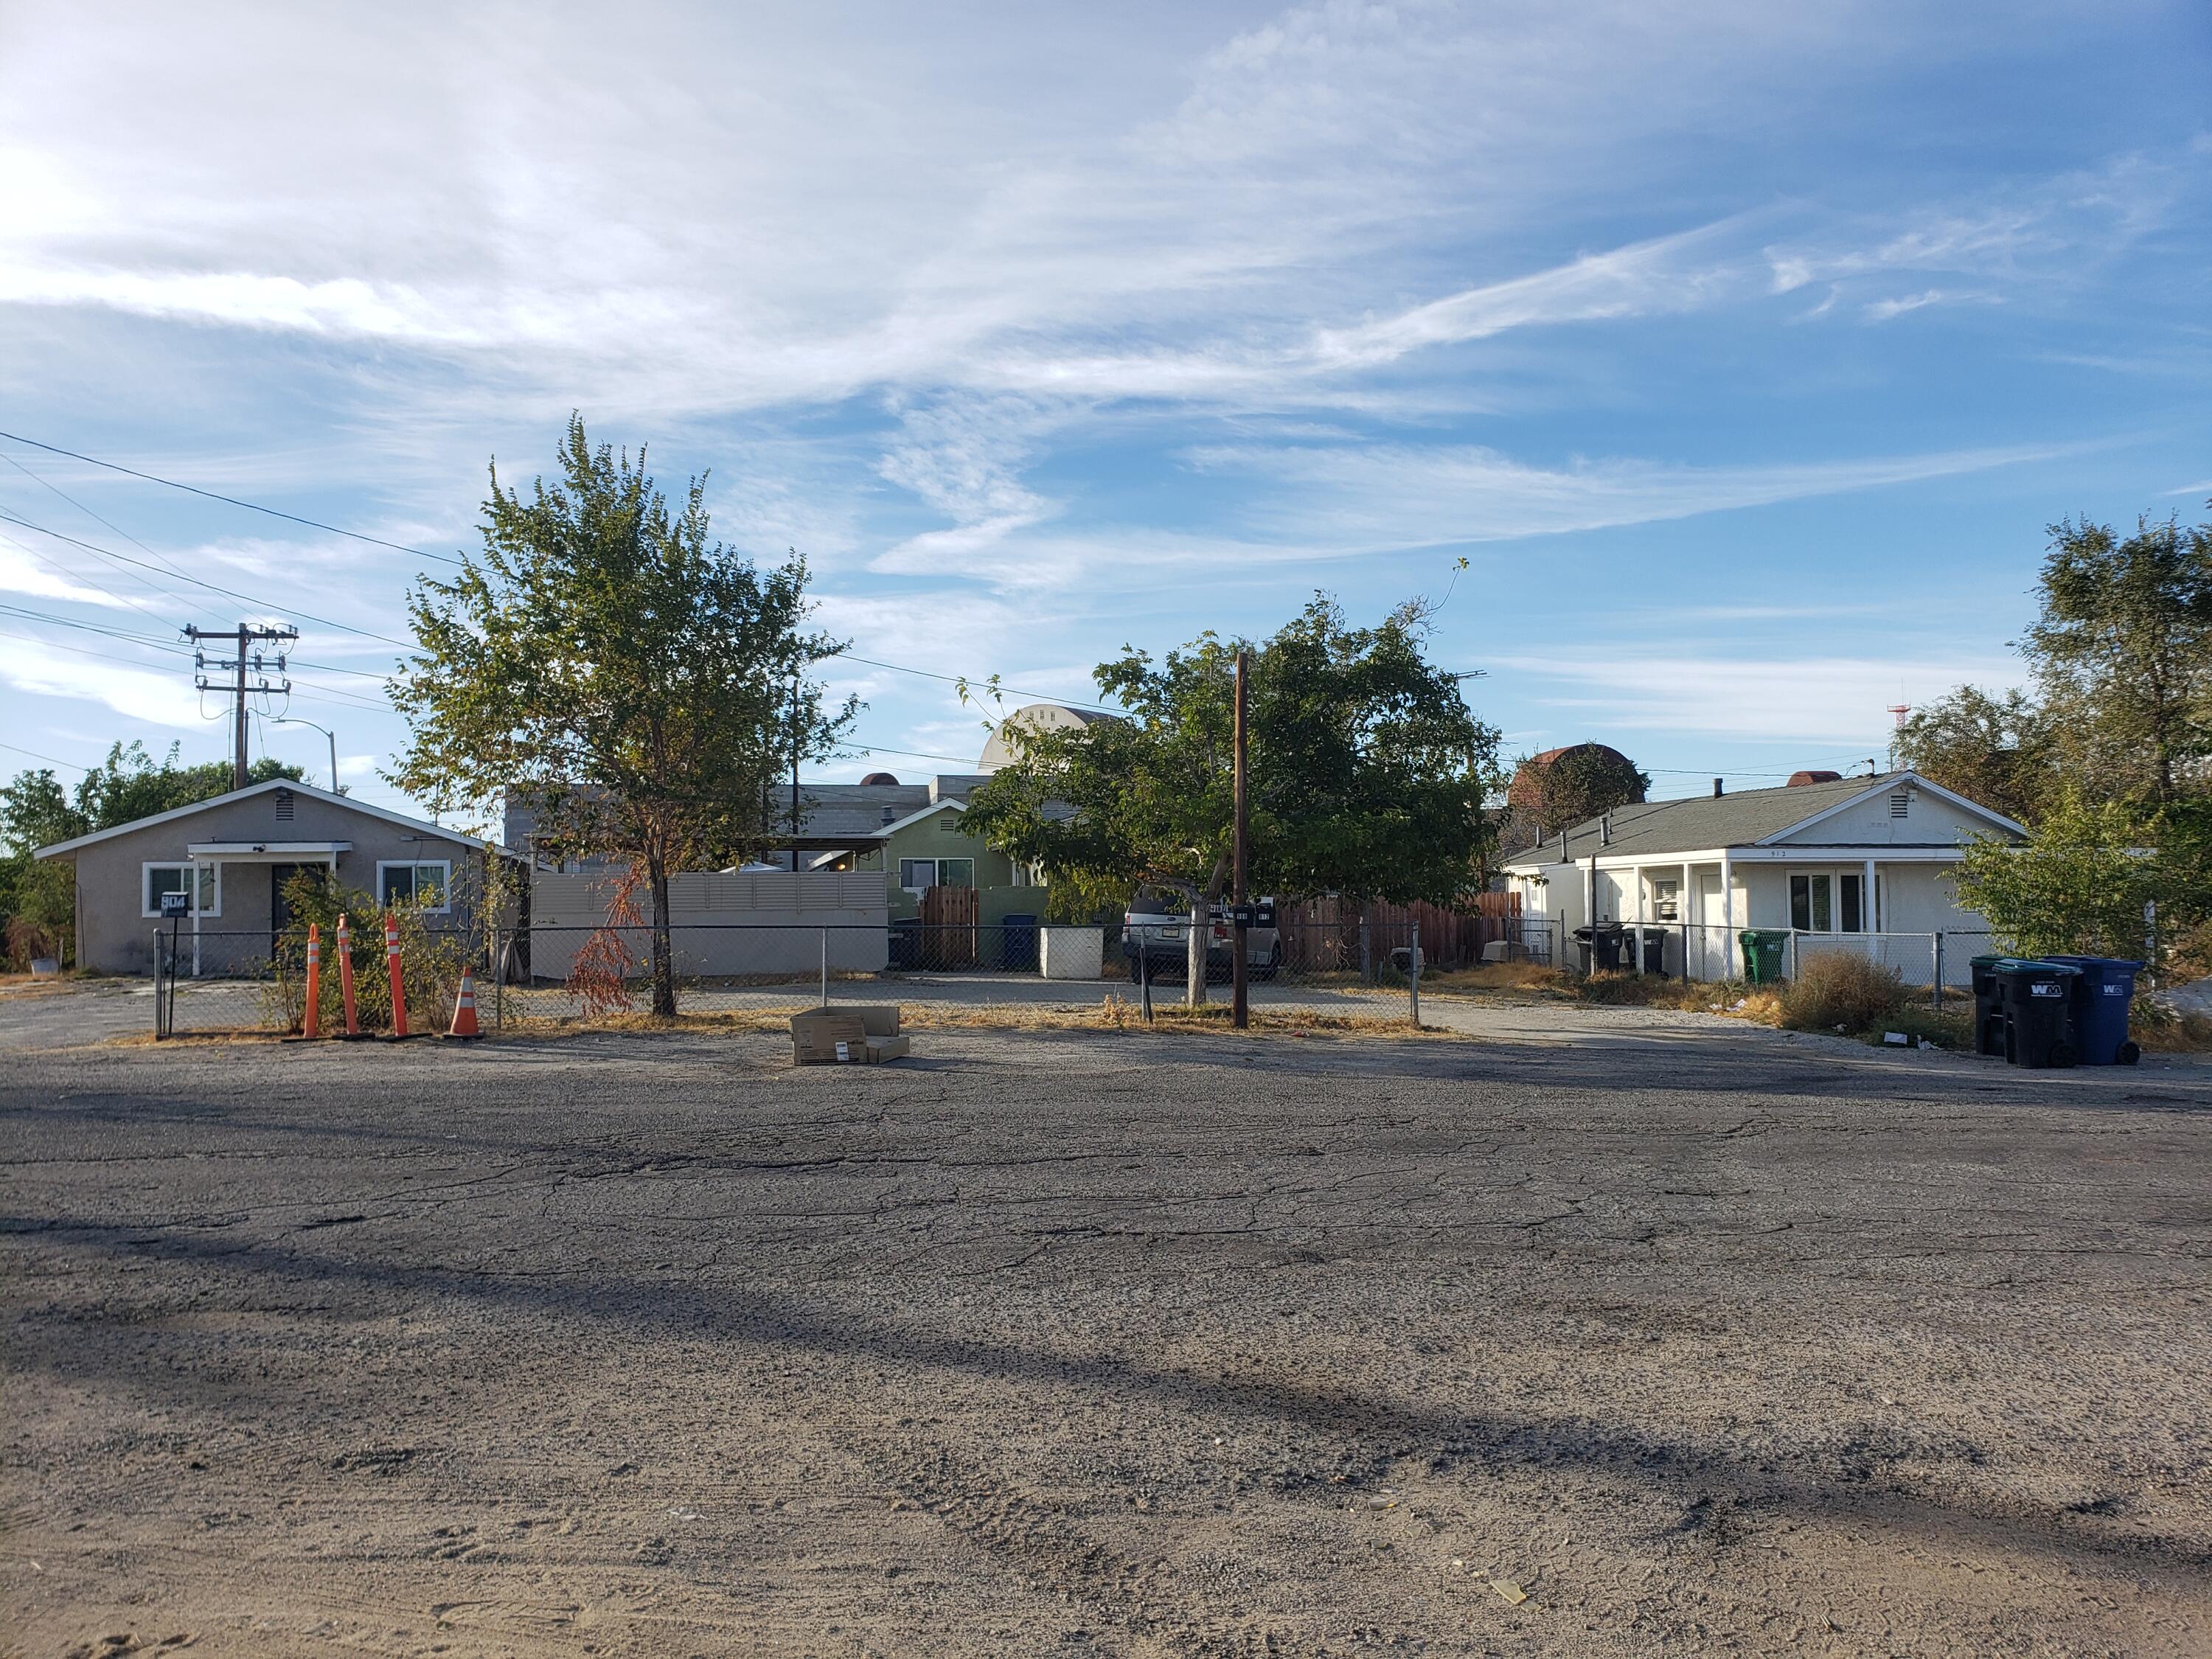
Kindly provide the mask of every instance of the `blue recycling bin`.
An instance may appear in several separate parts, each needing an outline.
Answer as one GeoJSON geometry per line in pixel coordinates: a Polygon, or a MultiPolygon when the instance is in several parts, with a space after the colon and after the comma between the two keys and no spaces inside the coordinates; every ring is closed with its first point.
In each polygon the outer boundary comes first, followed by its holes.
{"type": "Polygon", "coordinates": [[[2143,965],[2138,961],[2075,955],[2054,955],[2039,959],[2077,968],[2081,971],[2073,988],[2078,1063],[2084,1066],[2133,1065],[2140,1060],[2140,1048],[2129,1038],[2129,1018],[2136,976],[2143,965]]]}

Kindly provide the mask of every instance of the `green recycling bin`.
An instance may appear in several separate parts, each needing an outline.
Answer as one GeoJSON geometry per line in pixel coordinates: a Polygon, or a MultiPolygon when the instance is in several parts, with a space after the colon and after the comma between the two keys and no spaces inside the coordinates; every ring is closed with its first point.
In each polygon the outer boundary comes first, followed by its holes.
{"type": "Polygon", "coordinates": [[[1755,985],[1770,985],[1781,981],[1789,933],[1784,930],[1746,929],[1740,933],[1747,981],[1755,985]]]}

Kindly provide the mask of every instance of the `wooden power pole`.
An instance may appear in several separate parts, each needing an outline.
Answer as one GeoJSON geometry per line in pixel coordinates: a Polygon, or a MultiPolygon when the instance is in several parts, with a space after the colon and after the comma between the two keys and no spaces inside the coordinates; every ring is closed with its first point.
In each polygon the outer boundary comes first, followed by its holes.
{"type": "Polygon", "coordinates": [[[1248,954],[1249,903],[1248,884],[1247,723],[1249,653],[1240,650],[1236,655],[1233,733],[1232,1026],[1240,1030],[1249,1026],[1249,972],[1248,954]]]}
{"type": "Polygon", "coordinates": [[[196,686],[201,690],[221,689],[230,690],[234,696],[234,789],[246,788],[249,767],[248,750],[247,697],[250,692],[282,695],[290,692],[289,679],[273,685],[266,676],[272,670],[281,679],[286,669],[286,656],[280,652],[267,656],[251,648],[257,641],[282,645],[298,639],[296,629],[258,627],[242,622],[234,631],[214,632],[189,625],[183,629],[184,636],[198,644],[217,639],[234,647],[235,658],[210,663],[204,651],[195,652],[196,686]],[[218,673],[234,671],[236,679],[232,686],[218,688],[209,678],[210,670],[218,673]],[[250,669],[258,683],[251,688],[246,682],[250,669]]]}

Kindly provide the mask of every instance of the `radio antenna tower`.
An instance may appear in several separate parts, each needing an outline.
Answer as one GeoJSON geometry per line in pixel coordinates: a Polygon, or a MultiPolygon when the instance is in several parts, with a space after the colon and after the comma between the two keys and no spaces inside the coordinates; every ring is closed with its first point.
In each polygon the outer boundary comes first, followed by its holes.
{"type": "Polygon", "coordinates": [[[1905,728],[1911,712],[1911,705],[1905,703],[1887,706],[1887,711],[1893,717],[1893,737],[1890,747],[1890,757],[1893,769],[1899,750],[1899,739],[1905,728]]]}

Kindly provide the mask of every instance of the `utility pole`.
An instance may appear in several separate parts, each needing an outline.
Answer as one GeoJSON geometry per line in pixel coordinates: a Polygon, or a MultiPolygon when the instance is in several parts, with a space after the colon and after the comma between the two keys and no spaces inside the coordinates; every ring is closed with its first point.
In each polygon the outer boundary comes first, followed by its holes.
{"type": "Polygon", "coordinates": [[[801,817],[799,773],[801,744],[799,691],[800,681],[798,669],[794,665],[792,680],[790,818],[792,836],[791,868],[795,876],[800,870],[800,836],[801,817]]]}
{"type": "Polygon", "coordinates": [[[286,669],[286,658],[281,652],[268,657],[252,648],[258,641],[281,645],[298,639],[297,629],[258,627],[241,622],[235,630],[216,632],[186,624],[181,634],[197,645],[216,639],[234,648],[234,656],[210,662],[204,651],[195,650],[196,688],[202,691],[216,689],[208,674],[234,672],[234,684],[226,688],[234,696],[234,743],[233,788],[240,790],[246,786],[248,769],[247,696],[250,692],[275,695],[289,694],[291,689],[289,678],[272,685],[267,677],[271,671],[282,678],[286,669]],[[249,670],[258,682],[249,689],[249,670]]]}
{"type": "Polygon", "coordinates": [[[1249,653],[1240,650],[1236,655],[1233,737],[1232,1024],[1237,1030],[1247,1029],[1249,1023],[1248,948],[1249,909],[1248,884],[1247,720],[1249,653]]]}

